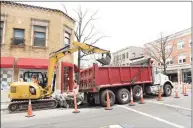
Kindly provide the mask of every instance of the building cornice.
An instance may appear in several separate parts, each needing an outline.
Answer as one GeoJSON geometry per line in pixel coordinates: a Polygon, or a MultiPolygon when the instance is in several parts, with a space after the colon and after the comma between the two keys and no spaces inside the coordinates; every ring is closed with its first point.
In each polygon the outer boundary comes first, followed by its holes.
{"type": "Polygon", "coordinates": [[[75,20],[66,14],[62,11],[61,10],[48,8],[37,6],[25,4],[18,3],[10,1],[1,1],[1,5],[8,5],[21,7],[28,8],[32,8],[42,10],[56,12],[63,15],[74,23],[75,23],[75,20]]]}

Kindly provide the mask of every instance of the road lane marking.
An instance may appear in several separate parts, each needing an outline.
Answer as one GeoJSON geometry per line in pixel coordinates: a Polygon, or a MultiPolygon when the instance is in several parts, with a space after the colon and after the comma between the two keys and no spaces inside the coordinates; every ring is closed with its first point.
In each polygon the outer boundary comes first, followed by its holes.
{"type": "Polygon", "coordinates": [[[191,109],[183,107],[170,104],[161,103],[152,101],[146,101],[148,102],[157,104],[161,104],[167,106],[177,108],[186,110],[191,111],[191,109]]]}
{"type": "Polygon", "coordinates": [[[116,106],[121,107],[129,110],[137,113],[143,115],[154,119],[164,123],[168,124],[177,128],[184,128],[186,127],[173,123],[158,117],[150,115],[146,113],[144,113],[140,111],[137,111],[137,110],[124,106],[118,105],[116,106]]]}

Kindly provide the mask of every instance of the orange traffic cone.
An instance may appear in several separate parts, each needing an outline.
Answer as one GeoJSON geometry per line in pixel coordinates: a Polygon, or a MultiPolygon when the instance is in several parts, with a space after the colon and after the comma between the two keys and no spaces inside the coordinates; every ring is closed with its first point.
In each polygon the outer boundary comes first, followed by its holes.
{"type": "Polygon", "coordinates": [[[175,97],[173,98],[180,98],[178,94],[178,83],[174,84],[176,85],[175,88],[175,97]]]}
{"type": "Polygon", "coordinates": [[[74,91],[74,109],[73,113],[79,113],[80,112],[77,108],[76,93],[74,91]]]}
{"type": "Polygon", "coordinates": [[[106,94],[107,102],[107,108],[106,106],[105,110],[112,110],[112,107],[110,107],[110,102],[109,93],[107,89],[107,96],[106,94]]]}
{"type": "Polygon", "coordinates": [[[31,100],[29,100],[28,108],[28,112],[26,117],[32,117],[36,115],[33,115],[32,110],[31,100]]]}
{"type": "Polygon", "coordinates": [[[130,106],[135,106],[134,101],[133,103],[133,98],[132,87],[130,88],[131,98],[129,105],[130,106]]]}
{"type": "Polygon", "coordinates": [[[187,85],[185,85],[184,88],[184,96],[188,96],[187,91],[187,85]]]}
{"type": "Polygon", "coordinates": [[[141,92],[140,90],[141,96],[141,98],[139,104],[144,104],[145,103],[143,97],[143,91],[141,86],[141,92]]]}
{"type": "Polygon", "coordinates": [[[184,94],[184,84],[182,82],[182,93],[180,94],[184,94]]]}
{"type": "Polygon", "coordinates": [[[158,99],[156,100],[161,101],[162,101],[161,92],[161,86],[158,93],[158,99]]]}

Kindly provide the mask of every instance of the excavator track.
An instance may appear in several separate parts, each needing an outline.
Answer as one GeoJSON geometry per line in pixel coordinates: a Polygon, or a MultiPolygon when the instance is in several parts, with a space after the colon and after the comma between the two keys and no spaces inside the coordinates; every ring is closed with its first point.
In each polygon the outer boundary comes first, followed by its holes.
{"type": "MultiPolygon", "coordinates": [[[[40,110],[49,109],[53,109],[57,107],[58,105],[58,101],[54,99],[40,99],[38,100],[31,100],[32,109],[35,110],[40,110]]],[[[8,108],[9,112],[14,113],[16,113],[26,111],[28,110],[29,100],[25,100],[21,101],[12,101],[8,106],[8,108]]]]}

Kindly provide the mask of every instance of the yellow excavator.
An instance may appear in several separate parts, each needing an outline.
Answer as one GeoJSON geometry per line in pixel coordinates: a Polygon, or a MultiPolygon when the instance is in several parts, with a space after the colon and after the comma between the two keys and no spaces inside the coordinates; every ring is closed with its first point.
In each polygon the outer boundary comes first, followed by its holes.
{"type": "Polygon", "coordinates": [[[62,58],[68,54],[72,54],[77,51],[80,50],[85,53],[90,54],[99,53],[97,54],[102,54],[102,58],[97,60],[98,61],[104,65],[106,65],[110,64],[111,56],[110,51],[99,48],[85,43],[76,42],[72,42],[72,46],[69,45],[54,52],[50,53],[49,57],[48,74],[47,76],[43,74],[40,72],[25,72],[23,76],[24,82],[14,82],[10,83],[10,91],[8,95],[11,101],[9,105],[8,104],[8,109],[11,113],[12,112],[27,110],[28,108],[28,104],[30,99],[33,106],[33,109],[44,109],[55,108],[59,105],[57,99],[53,98],[52,95],[54,93],[52,87],[54,84],[55,78],[53,74],[54,74],[55,64],[62,58]],[[39,83],[28,82],[27,83],[26,78],[30,78],[33,74],[39,75],[43,78],[41,82],[39,83]],[[104,57],[105,54],[105,59],[104,57]]]}

